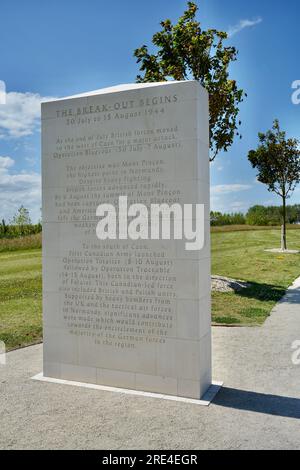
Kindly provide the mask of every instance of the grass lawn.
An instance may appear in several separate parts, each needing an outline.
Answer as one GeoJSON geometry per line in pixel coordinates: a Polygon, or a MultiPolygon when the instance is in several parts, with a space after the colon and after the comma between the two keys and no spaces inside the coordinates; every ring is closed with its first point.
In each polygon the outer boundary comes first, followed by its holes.
{"type": "MultiPolygon", "coordinates": [[[[269,229],[252,230],[225,227],[212,231],[212,270],[213,274],[244,280],[250,282],[252,286],[239,293],[213,293],[213,319],[214,323],[225,325],[257,325],[263,323],[274,305],[284,294],[285,290],[300,273],[300,255],[287,255],[267,253],[263,249],[276,247],[280,246],[280,229],[269,229]]],[[[6,248],[4,240],[0,241],[0,339],[6,343],[7,349],[19,347],[40,341],[42,336],[41,305],[41,259],[40,240],[35,235],[33,240],[25,240],[23,246],[19,239],[15,246],[12,240],[6,248]]],[[[300,230],[290,230],[288,232],[289,248],[300,249],[300,230]]]]}
{"type": "MultiPolygon", "coordinates": [[[[214,292],[212,296],[213,300],[213,322],[220,324],[243,325],[255,325],[263,323],[275,304],[284,294],[286,289],[300,274],[300,254],[288,255],[263,252],[268,248],[280,247],[280,229],[275,229],[244,231],[227,231],[228,227],[225,231],[212,233],[212,272],[216,275],[225,276],[250,282],[252,286],[238,293],[224,293],[214,292]]],[[[288,230],[288,248],[293,249],[300,249],[300,230],[288,230]]]]}
{"type": "Polygon", "coordinates": [[[40,341],[42,336],[42,296],[41,291],[42,287],[41,260],[41,249],[29,249],[25,250],[0,252],[0,340],[4,341],[8,350],[14,348],[20,347],[40,341]]]}

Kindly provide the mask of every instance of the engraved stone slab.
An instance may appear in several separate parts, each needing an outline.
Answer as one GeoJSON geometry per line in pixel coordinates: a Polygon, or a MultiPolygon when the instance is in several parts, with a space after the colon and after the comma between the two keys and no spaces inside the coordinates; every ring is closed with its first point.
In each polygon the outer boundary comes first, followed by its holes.
{"type": "Polygon", "coordinates": [[[43,255],[44,376],[49,377],[198,399],[203,396],[211,384],[210,241],[209,218],[209,163],[208,94],[196,81],[175,82],[123,85],[42,104],[43,255]],[[110,203],[117,207],[119,195],[128,196],[128,203],[200,204],[205,204],[205,244],[201,251],[185,251],[185,240],[99,240],[96,236],[97,217],[96,210],[99,204],[110,203]]]}

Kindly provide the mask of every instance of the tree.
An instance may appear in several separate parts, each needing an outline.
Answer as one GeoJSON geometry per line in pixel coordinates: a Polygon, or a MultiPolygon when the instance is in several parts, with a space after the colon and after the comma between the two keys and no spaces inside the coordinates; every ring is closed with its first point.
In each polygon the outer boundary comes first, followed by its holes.
{"type": "Polygon", "coordinates": [[[25,225],[31,225],[31,220],[28,209],[26,209],[22,204],[18,210],[17,212],[12,219],[11,224],[20,227],[21,232],[23,235],[23,229],[25,225]]]}
{"type": "Polygon", "coordinates": [[[267,185],[270,192],[274,192],[282,198],[282,222],[283,224],[281,246],[282,250],[287,250],[286,229],[286,202],[291,196],[296,186],[300,181],[300,161],[299,140],[292,138],[286,139],[286,132],[282,131],[278,120],[274,120],[272,129],[265,133],[259,133],[259,145],[256,150],[251,150],[247,156],[253,168],[258,170],[257,180],[260,182],[267,185]]]}
{"type": "Polygon", "coordinates": [[[2,224],[1,231],[4,236],[8,231],[8,226],[6,224],[5,219],[2,219],[2,221],[1,226],[2,224]]]}
{"type": "Polygon", "coordinates": [[[196,19],[197,5],[192,2],[188,2],[188,8],[179,19],[177,24],[173,25],[169,19],[161,22],[162,30],[153,35],[152,43],[159,50],[154,54],[150,54],[146,45],[135,50],[134,55],[140,65],[140,71],[144,72],[143,76],[137,75],[137,82],[155,82],[166,81],[171,78],[175,80],[186,80],[192,78],[200,82],[202,86],[206,88],[209,94],[210,126],[210,138],[211,162],[221,150],[226,151],[232,145],[235,135],[239,136],[238,127],[242,122],[238,121],[239,106],[246,94],[237,85],[236,81],[229,78],[229,67],[231,63],[237,60],[237,50],[233,47],[224,47],[223,42],[228,38],[226,33],[213,29],[203,30],[196,19]]]}

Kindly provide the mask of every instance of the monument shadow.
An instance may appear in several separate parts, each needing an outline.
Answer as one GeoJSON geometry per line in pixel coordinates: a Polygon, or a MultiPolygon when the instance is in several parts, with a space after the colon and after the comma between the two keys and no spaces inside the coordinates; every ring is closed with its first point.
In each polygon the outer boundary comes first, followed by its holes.
{"type": "Polygon", "coordinates": [[[223,387],[213,401],[213,404],[218,406],[235,409],[283,417],[298,419],[300,419],[300,399],[288,397],[273,395],[241,390],[232,388],[223,387]]]}
{"type": "Polygon", "coordinates": [[[286,289],[279,285],[263,283],[251,282],[249,287],[243,289],[235,292],[235,295],[246,298],[249,298],[264,301],[270,301],[279,302],[285,298],[285,303],[292,304],[299,303],[299,289],[286,289]]]}

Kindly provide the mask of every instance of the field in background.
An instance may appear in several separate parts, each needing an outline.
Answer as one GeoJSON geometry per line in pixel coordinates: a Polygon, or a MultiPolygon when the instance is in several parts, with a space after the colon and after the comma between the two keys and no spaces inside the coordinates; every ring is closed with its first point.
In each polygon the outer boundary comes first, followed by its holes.
{"type": "MultiPolygon", "coordinates": [[[[280,247],[280,229],[272,227],[265,228],[259,227],[255,229],[245,226],[237,227],[217,227],[212,230],[212,274],[243,280],[250,282],[252,286],[239,293],[213,293],[213,321],[218,324],[227,325],[253,325],[262,324],[277,301],[283,296],[286,289],[300,274],[300,255],[288,255],[265,253],[264,248],[280,247]]],[[[9,240],[0,240],[0,340],[4,341],[8,349],[24,346],[40,341],[42,337],[41,303],[41,236],[39,235],[9,240]]],[[[300,249],[300,232],[295,228],[288,231],[289,248],[300,249]]]]}
{"type": "MultiPolygon", "coordinates": [[[[211,231],[212,233],[225,232],[246,231],[267,231],[265,230],[276,231],[281,229],[279,227],[269,226],[263,226],[243,225],[229,225],[225,226],[215,226],[211,227],[211,231]]],[[[300,229],[300,225],[292,224],[294,225],[287,225],[288,230],[298,230],[300,229]]],[[[280,246],[280,241],[279,244],[280,246]]]]}
{"type": "Polygon", "coordinates": [[[0,252],[20,250],[35,249],[41,248],[42,246],[42,235],[43,234],[39,233],[38,234],[30,235],[18,238],[6,239],[0,239],[0,252]]]}
{"type": "Polygon", "coordinates": [[[41,249],[24,249],[16,251],[7,251],[0,253],[0,340],[5,342],[7,349],[20,347],[40,341],[42,336],[42,317],[41,313],[42,309],[41,294],[42,285],[41,262],[41,249]]]}

